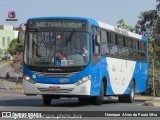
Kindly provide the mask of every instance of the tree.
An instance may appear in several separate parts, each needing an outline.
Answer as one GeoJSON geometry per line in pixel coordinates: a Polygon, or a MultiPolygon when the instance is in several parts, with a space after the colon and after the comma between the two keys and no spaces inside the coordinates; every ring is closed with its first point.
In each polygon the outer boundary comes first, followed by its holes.
{"type": "Polygon", "coordinates": [[[17,39],[13,39],[10,44],[8,50],[8,51],[12,56],[13,54],[13,61],[14,62],[10,63],[11,67],[15,69],[17,73],[22,73],[22,67],[23,55],[24,41],[22,43],[18,43],[17,39]]]}
{"type": "Polygon", "coordinates": [[[17,39],[13,39],[9,45],[8,52],[12,55],[16,55],[14,54],[19,53],[23,52],[23,43],[19,43],[18,44],[17,39]]]}
{"type": "Polygon", "coordinates": [[[123,29],[130,31],[133,31],[133,27],[126,24],[124,19],[120,19],[117,23],[117,27],[123,29]]]}
{"type": "Polygon", "coordinates": [[[159,96],[160,96],[160,86],[158,86],[160,83],[160,8],[160,0],[157,0],[156,10],[152,10],[141,12],[140,16],[138,17],[139,19],[136,25],[134,30],[138,33],[144,35],[148,37],[149,41],[149,45],[151,49],[150,51],[149,49],[149,61],[150,65],[149,74],[149,80],[148,84],[150,89],[151,87],[151,91],[153,91],[152,88],[152,65],[152,59],[154,59],[155,65],[155,81],[156,95],[159,96]]]}

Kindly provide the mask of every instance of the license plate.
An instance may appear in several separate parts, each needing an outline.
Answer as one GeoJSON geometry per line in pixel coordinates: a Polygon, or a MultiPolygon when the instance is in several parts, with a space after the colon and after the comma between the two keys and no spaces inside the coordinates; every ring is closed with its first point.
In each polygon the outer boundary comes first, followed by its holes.
{"type": "Polygon", "coordinates": [[[49,86],[49,90],[54,91],[59,91],[60,89],[60,87],[58,86],[49,86]]]}

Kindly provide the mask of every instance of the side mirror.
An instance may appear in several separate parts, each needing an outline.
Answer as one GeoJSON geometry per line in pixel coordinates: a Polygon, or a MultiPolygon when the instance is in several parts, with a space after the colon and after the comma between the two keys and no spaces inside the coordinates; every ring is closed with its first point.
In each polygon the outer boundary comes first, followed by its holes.
{"type": "Polygon", "coordinates": [[[18,37],[18,43],[21,43],[24,38],[26,29],[26,24],[20,24],[19,28],[18,37]]]}

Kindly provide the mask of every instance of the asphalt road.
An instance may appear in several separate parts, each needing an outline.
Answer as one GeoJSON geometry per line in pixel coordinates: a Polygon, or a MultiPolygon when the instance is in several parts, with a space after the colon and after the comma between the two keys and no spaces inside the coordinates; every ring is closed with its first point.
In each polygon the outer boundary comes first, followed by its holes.
{"type": "MultiPolygon", "coordinates": [[[[143,111],[160,111],[160,107],[144,106],[143,107],[144,100],[135,100],[135,102],[130,104],[131,103],[119,103],[118,100],[110,100],[106,99],[103,104],[99,106],[91,104],[80,104],[77,99],[71,99],[65,98],[58,100],[59,99],[52,100],[52,104],[49,106],[44,106],[42,102],[41,96],[26,96],[23,94],[19,94],[4,90],[0,90],[0,111],[53,111],[51,112],[56,111],[104,111],[108,112],[113,111],[136,111],[138,112],[143,111]]],[[[158,120],[160,118],[154,117],[153,120],[156,119],[158,120]]],[[[140,119],[145,119],[146,120],[146,116],[140,119]]],[[[116,120],[121,120],[122,118],[118,119],[116,120]]],[[[100,117],[102,118],[100,119],[106,119],[104,118],[100,117]]],[[[138,118],[134,118],[134,120],[136,119],[138,118]]],[[[90,118],[85,118],[88,119],[90,118]]],[[[152,118],[147,118],[150,119],[152,118]]]]}
{"type": "MultiPolygon", "coordinates": [[[[119,103],[117,99],[113,99],[111,100],[106,98],[103,104],[99,106],[91,104],[80,104],[76,98],[68,99],[69,98],[56,99],[52,100],[52,104],[49,106],[44,106],[40,95],[36,96],[27,96],[23,94],[19,94],[8,90],[5,88],[5,85],[3,79],[0,79],[0,111],[160,111],[160,107],[147,106],[143,106],[143,104],[145,100],[140,100],[142,99],[137,100],[136,99],[134,103],[119,103]]],[[[6,65],[1,69],[0,67],[0,73],[3,74],[3,72],[11,68],[7,65],[6,65]]],[[[120,118],[116,120],[123,119],[125,118],[120,118]]],[[[138,118],[133,118],[134,120],[138,118]]],[[[158,118],[153,118],[156,119],[160,119],[158,118]]]]}
{"type": "Polygon", "coordinates": [[[0,77],[5,77],[6,76],[6,72],[10,71],[11,69],[10,65],[8,64],[3,64],[5,65],[1,65],[0,68],[0,77]]]}
{"type": "Polygon", "coordinates": [[[22,111],[20,110],[28,111],[32,110],[33,111],[152,111],[156,110],[160,111],[160,107],[144,106],[143,107],[144,100],[137,100],[133,103],[119,103],[118,100],[105,100],[103,104],[99,106],[91,104],[80,104],[77,99],[71,99],[65,98],[58,100],[60,99],[56,99],[52,100],[52,102],[51,106],[44,106],[41,99],[41,96],[26,96],[22,94],[16,94],[11,92],[5,91],[0,91],[0,109],[1,111],[3,107],[3,110],[8,111],[15,111],[13,110],[22,111]]]}

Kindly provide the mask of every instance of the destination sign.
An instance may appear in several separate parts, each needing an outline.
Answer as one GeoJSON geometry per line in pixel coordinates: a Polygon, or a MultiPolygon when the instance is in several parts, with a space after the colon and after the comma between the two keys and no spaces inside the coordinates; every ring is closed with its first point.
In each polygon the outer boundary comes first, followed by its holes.
{"type": "Polygon", "coordinates": [[[37,63],[47,63],[52,61],[52,58],[34,58],[33,61],[37,63]]]}
{"type": "Polygon", "coordinates": [[[86,28],[86,22],[84,21],[68,20],[39,20],[35,21],[36,20],[32,21],[29,21],[29,28],[52,28],[50,27],[55,28],[68,28],[81,29],[86,28]]]}

